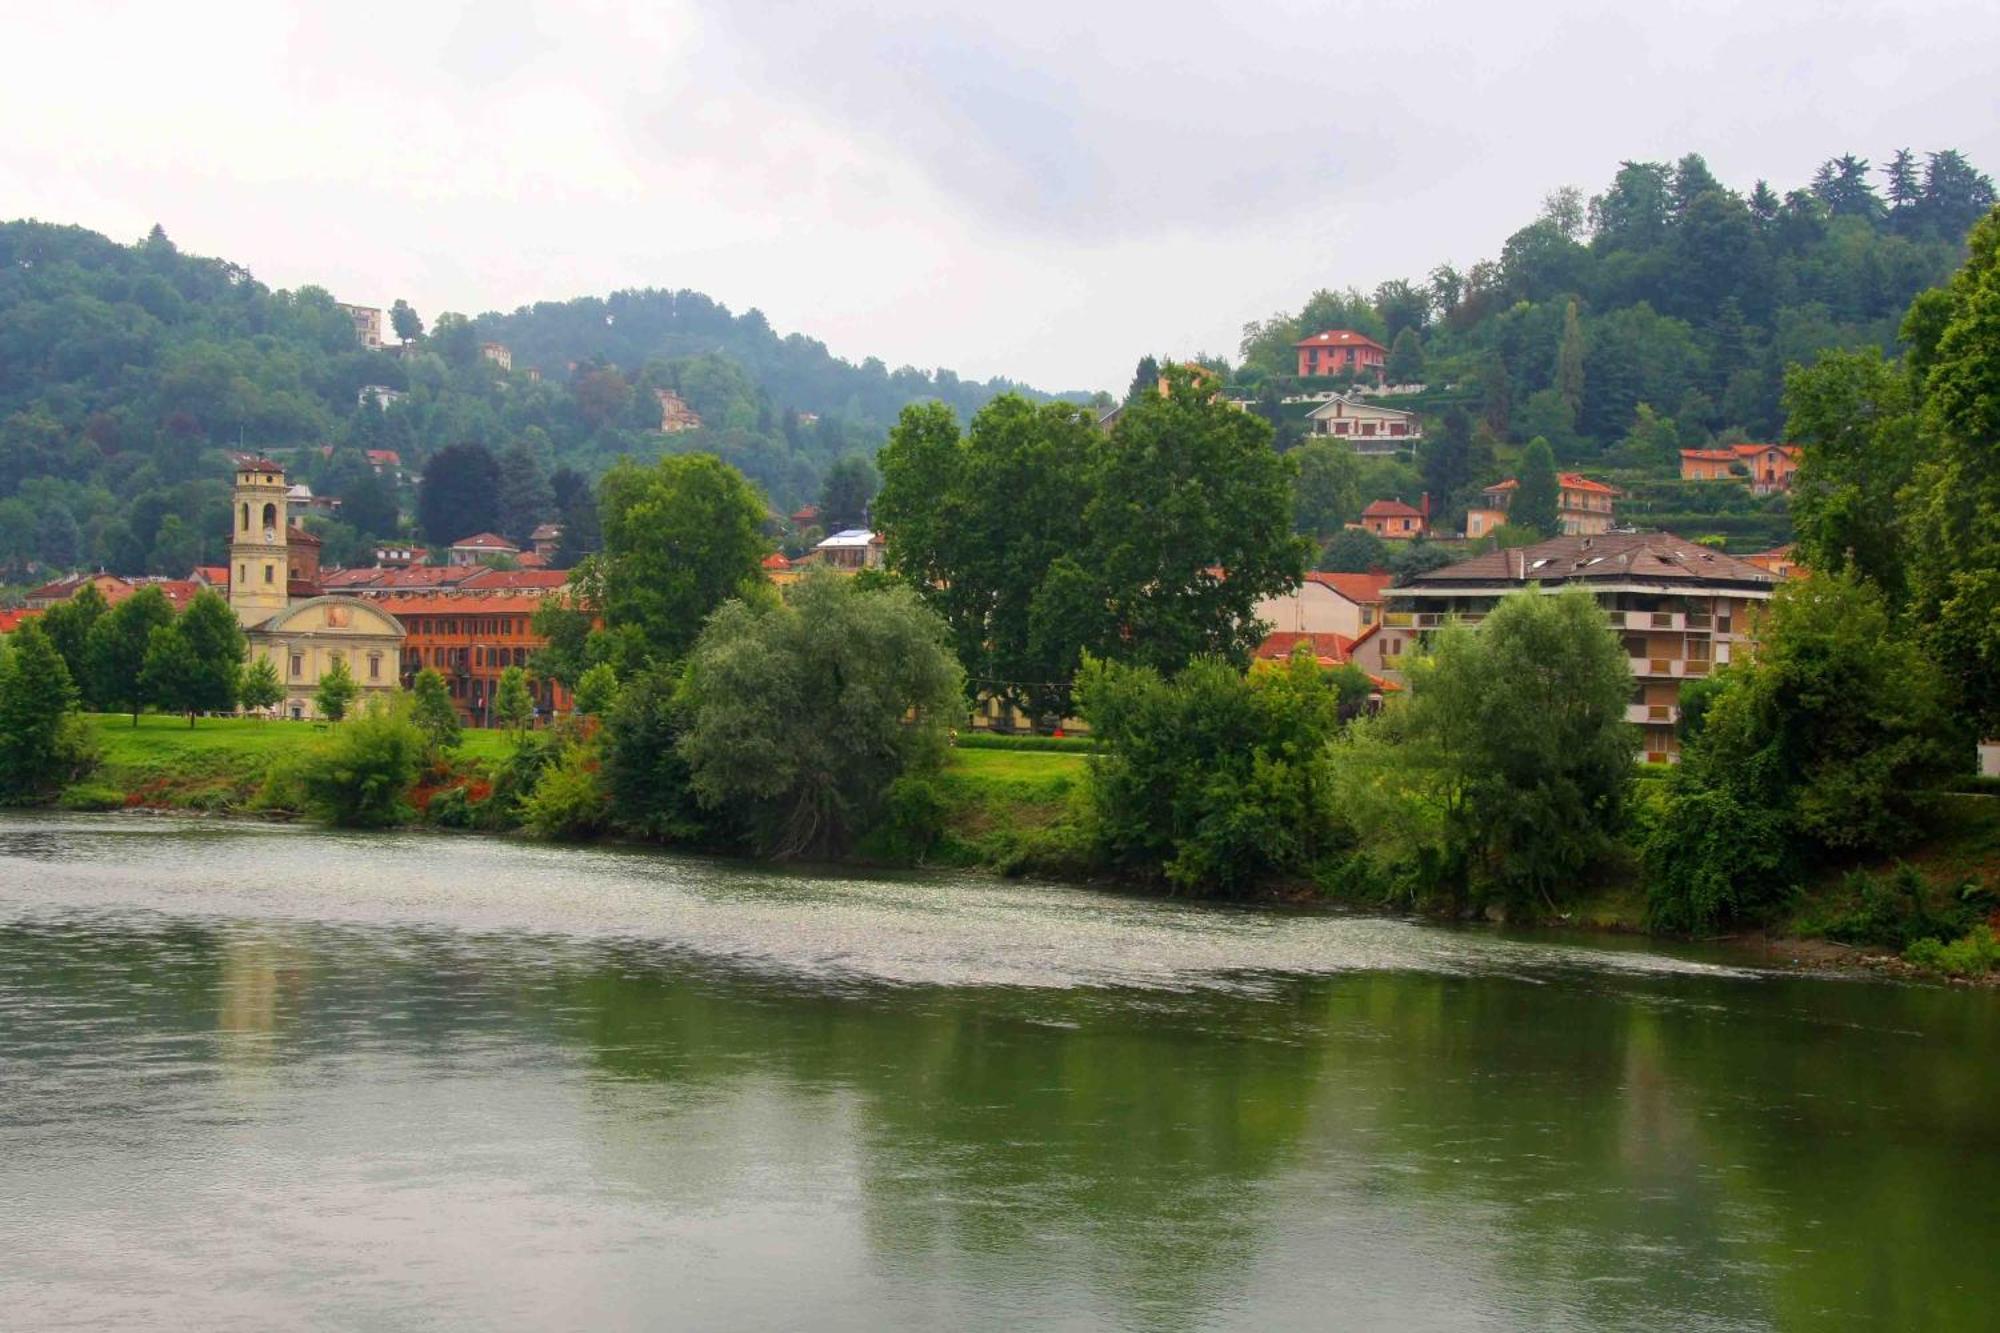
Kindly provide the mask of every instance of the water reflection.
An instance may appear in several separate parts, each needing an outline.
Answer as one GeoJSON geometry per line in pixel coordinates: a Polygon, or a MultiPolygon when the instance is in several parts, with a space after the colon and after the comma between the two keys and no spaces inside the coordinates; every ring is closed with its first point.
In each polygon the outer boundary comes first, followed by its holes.
{"type": "MultiPolygon", "coordinates": [[[[583,904],[577,931],[504,929],[402,880],[373,892],[405,908],[392,920],[311,919],[297,879],[336,849],[396,875],[418,859],[403,842],[205,835],[204,857],[155,856],[155,879],[104,851],[58,862],[94,885],[0,894],[0,1148],[0,1298],[27,1325],[337,1323],[509,1326],[1116,1327],[1985,1327],[1996,1297],[1995,1011],[1989,995],[1668,970],[1587,968],[1574,956],[1463,949],[1448,966],[1238,975],[1194,985],[1178,960],[1233,954],[1258,932],[1296,956],[1285,928],[1218,918],[1217,935],[1121,963],[1172,985],[904,985],[825,961],[826,923],[801,928],[822,966],[799,968],[759,939],[719,951],[595,931],[606,905],[583,904]],[[230,877],[245,841],[286,890],[275,920],[159,889],[178,875],[230,877]]],[[[881,951],[906,961],[965,951],[974,972],[1022,969],[932,896],[881,951]]],[[[493,893],[548,889],[546,861],[478,843],[493,893]]],[[[727,868],[706,866],[698,893],[762,927],[756,904],[733,906],[727,868]]],[[[792,885],[793,908],[810,916],[841,888],[792,885]]],[[[875,919],[911,884],[859,887],[875,919]]],[[[1027,909],[1012,899],[968,911],[1018,921],[1027,909]]],[[[13,842],[0,848],[0,878],[24,861],[13,842]]],[[[1357,921],[1374,952],[1401,947],[1357,921]]]]}

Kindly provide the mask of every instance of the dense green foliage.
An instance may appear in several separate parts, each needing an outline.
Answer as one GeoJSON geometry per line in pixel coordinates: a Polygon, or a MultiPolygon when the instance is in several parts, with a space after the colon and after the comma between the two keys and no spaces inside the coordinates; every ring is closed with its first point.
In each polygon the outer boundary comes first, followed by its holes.
{"type": "Polygon", "coordinates": [[[1775,597],[1754,662],[1731,666],[1685,724],[1683,762],[1669,780],[1666,803],[1648,842],[1652,917],[1663,927],[1687,931],[1766,913],[1784,900],[1807,868],[1834,855],[1897,851],[1923,833],[1926,794],[1953,766],[1954,742],[1965,743],[1946,706],[1947,686],[1936,666],[1892,620],[1880,590],[1845,571],[1788,584],[1775,597]]]}
{"type": "Polygon", "coordinates": [[[0,803],[27,803],[46,796],[88,768],[90,749],[76,729],[78,694],[60,653],[42,629],[30,622],[0,644],[0,803]]]}
{"type": "Polygon", "coordinates": [[[1405,667],[1406,692],[1389,700],[1380,715],[1360,721],[1335,749],[1334,765],[1344,817],[1362,850],[1395,893],[1422,900],[1437,896],[1462,905],[1496,898],[1518,915],[1560,905],[1581,890],[1586,872],[1606,855],[1624,814],[1639,738],[1624,716],[1630,681],[1623,648],[1592,595],[1575,587],[1551,596],[1532,588],[1506,596],[1475,630],[1447,625],[1405,667]]]}
{"type": "Polygon", "coordinates": [[[982,410],[964,436],[942,407],[909,408],[882,453],[883,488],[876,505],[891,568],[915,585],[948,624],[974,684],[1040,715],[1059,715],[1084,653],[1172,670],[1208,653],[1245,664],[1261,633],[1250,611],[1261,598],[1297,585],[1308,547],[1293,535],[1292,464],[1272,452],[1267,424],[1216,399],[1178,367],[1165,378],[1169,391],[1141,394],[1125,408],[1107,439],[1085,413],[1061,404],[1039,407],[1005,396],[982,410]]]}
{"type": "Polygon", "coordinates": [[[346,724],[310,759],[301,775],[306,797],[315,812],[335,825],[362,828],[389,827],[408,821],[413,814],[406,798],[423,765],[427,744],[426,734],[410,720],[406,701],[377,699],[346,724]]]}
{"type": "Polygon", "coordinates": [[[1079,706],[1101,748],[1090,772],[1091,829],[1098,852],[1111,867],[1131,873],[1160,876],[1182,892],[1236,894],[1278,875],[1309,876],[1337,846],[1329,745],[1339,727],[1342,705],[1357,706],[1369,688],[1365,677],[1351,667],[1337,674],[1323,672],[1304,652],[1283,665],[1260,665],[1247,674],[1223,660],[1200,658],[1169,679],[1152,667],[1089,661],[1079,682],[1079,706]]]}
{"type": "Polygon", "coordinates": [[[452,700],[444,677],[433,667],[424,667],[412,682],[410,719],[425,735],[430,752],[434,757],[458,746],[461,741],[461,726],[458,712],[452,700]]]}
{"type": "Polygon", "coordinates": [[[942,622],[905,587],[869,588],[833,574],[818,574],[794,586],[785,602],[762,606],[730,601],[711,618],[690,658],[686,686],[687,727],[677,742],[694,791],[705,807],[734,806],[749,823],[760,851],[777,856],[824,855],[842,850],[874,823],[889,787],[902,775],[934,769],[942,760],[948,730],[962,714],[963,675],[942,622]]]}
{"type": "Polygon", "coordinates": [[[332,722],[338,723],[344,720],[359,692],[359,685],[354,679],[344,657],[336,656],[320,677],[314,699],[316,713],[332,722]]]}

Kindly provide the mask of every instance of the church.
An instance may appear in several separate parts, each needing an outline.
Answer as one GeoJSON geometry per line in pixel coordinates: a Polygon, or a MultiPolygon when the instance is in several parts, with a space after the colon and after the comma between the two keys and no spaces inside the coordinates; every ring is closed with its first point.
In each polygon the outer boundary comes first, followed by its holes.
{"type": "Polygon", "coordinates": [[[270,659],[286,692],[279,712],[292,719],[310,719],[316,716],[315,698],[322,675],[343,660],[359,689],[357,703],[398,690],[404,628],[395,617],[363,598],[323,594],[319,582],[319,540],[287,520],[287,487],[283,467],[265,458],[240,460],[236,467],[228,589],[230,603],[245,631],[251,656],[270,659]]]}

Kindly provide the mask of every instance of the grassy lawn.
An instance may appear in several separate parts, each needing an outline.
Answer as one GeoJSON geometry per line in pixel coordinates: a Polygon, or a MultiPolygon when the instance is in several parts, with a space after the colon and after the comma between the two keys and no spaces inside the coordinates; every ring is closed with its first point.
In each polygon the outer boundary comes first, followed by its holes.
{"type": "MultiPolygon", "coordinates": [[[[264,760],[308,746],[331,735],[335,729],[306,722],[236,718],[199,718],[191,729],[184,717],[142,713],[136,729],[129,714],[97,714],[89,716],[103,745],[106,764],[111,767],[150,767],[185,756],[227,754],[264,760]]],[[[461,752],[472,758],[499,758],[511,744],[503,731],[464,730],[461,752]]]]}
{"type": "Polygon", "coordinates": [[[1048,794],[1056,794],[1078,781],[1084,773],[1087,756],[1081,753],[966,748],[954,750],[946,774],[980,784],[1003,783],[1048,794]]]}

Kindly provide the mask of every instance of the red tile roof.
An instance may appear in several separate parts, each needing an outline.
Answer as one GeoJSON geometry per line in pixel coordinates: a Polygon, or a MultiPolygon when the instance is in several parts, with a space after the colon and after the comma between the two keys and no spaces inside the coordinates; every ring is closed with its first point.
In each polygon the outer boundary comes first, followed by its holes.
{"type": "Polygon", "coordinates": [[[1560,488],[1566,490],[1576,490],[1613,495],[1623,494],[1616,488],[1572,472],[1562,472],[1558,477],[1560,488]]]}
{"type": "Polygon", "coordinates": [[[400,467],[402,461],[398,452],[393,450],[375,449],[364,450],[366,457],[370,463],[385,466],[400,467]]]}
{"type": "Polygon", "coordinates": [[[485,591],[501,589],[526,589],[547,590],[565,587],[570,579],[568,571],[528,568],[505,570],[475,568],[474,572],[459,585],[464,588],[485,591]]]}
{"type": "Polygon", "coordinates": [[[781,571],[791,569],[792,562],[781,553],[773,552],[762,559],[762,567],[768,570],[781,571]]]}
{"type": "Polygon", "coordinates": [[[1294,344],[1295,348],[1317,347],[1333,345],[1359,345],[1372,347],[1383,351],[1387,350],[1384,346],[1366,335],[1355,331],[1342,329],[1325,331],[1302,339],[1294,344]]]}
{"type": "Polygon", "coordinates": [[[487,531],[464,537],[450,544],[452,549],[471,549],[515,552],[519,549],[516,545],[501,535],[487,531]]]}
{"type": "Polygon", "coordinates": [[[465,615],[514,614],[531,615],[546,603],[541,596],[494,594],[455,590],[440,592],[391,594],[378,599],[377,604],[397,617],[415,614],[465,615]]]}
{"type": "Polygon", "coordinates": [[[19,628],[21,624],[42,614],[39,609],[17,608],[0,609],[0,635],[8,634],[19,628]]]}
{"type": "Polygon", "coordinates": [[[1307,581],[1331,588],[1356,604],[1379,604],[1383,599],[1383,591],[1394,578],[1390,573],[1359,573],[1308,571],[1304,576],[1307,581]]]}
{"type": "Polygon", "coordinates": [[[191,577],[217,587],[226,586],[229,578],[228,566],[196,566],[192,572],[191,577]]]}
{"type": "Polygon", "coordinates": [[[1329,632],[1281,632],[1269,634],[1257,648],[1255,655],[1258,660],[1286,661],[1301,644],[1309,647],[1320,665],[1338,665],[1350,660],[1353,645],[1356,641],[1343,635],[1329,632]]]}
{"type": "Polygon", "coordinates": [[[1398,500],[1377,500],[1369,504],[1361,513],[1364,518],[1410,517],[1417,518],[1423,517],[1421,511],[1398,500]]]}

